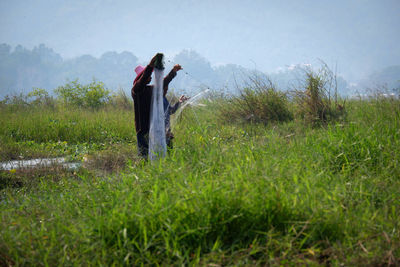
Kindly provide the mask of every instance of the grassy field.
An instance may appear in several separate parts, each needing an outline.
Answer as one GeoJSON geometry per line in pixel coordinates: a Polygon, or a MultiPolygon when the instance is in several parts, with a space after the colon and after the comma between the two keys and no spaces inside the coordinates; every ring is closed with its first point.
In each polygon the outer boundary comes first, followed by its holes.
{"type": "Polygon", "coordinates": [[[234,265],[312,265],[355,266],[400,265],[400,103],[398,99],[372,98],[364,100],[349,100],[346,104],[346,116],[316,126],[299,119],[270,123],[250,122],[231,122],[221,115],[229,100],[223,99],[206,102],[204,107],[189,107],[184,110],[175,125],[175,147],[165,159],[150,163],[139,160],[136,156],[133,111],[115,108],[103,108],[98,110],[66,108],[35,108],[13,109],[3,108],[0,123],[1,160],[42,156],[69,156],[76,161],[88,156],[100,162],[94,167],[71,171],[56,169],[0,172],[1,179],[0,208],[0,265],[24,266],[89,265],[198,265],[211,266],[234,265]],[[96,172],[96,167],[121,160],[123,166],[116,171],[112,168],[106,172],[96,172]]]}

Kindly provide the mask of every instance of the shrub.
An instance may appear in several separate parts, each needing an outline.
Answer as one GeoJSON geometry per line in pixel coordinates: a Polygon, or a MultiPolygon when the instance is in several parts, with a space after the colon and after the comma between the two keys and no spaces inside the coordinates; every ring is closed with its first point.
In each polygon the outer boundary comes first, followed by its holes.
{"type": "Polygon", "coordinates": [[[114,107],[126,110],[133,110],[133,102],[131,98],[132,97],[127,96],[127,94],[121,89],[119,89],[119,91],[113,94],[110,99],[110,104],[114,107]]]}
{"type": "Polygon", "coordinates": [[[39,88],[33,88],[33,90],[27,94],[27,98],[29,99],[32,98],[34,99],[30,100],[30,104],[37,106],[45,106],[53,108],[55,107],[55,102],[54,100],[45,89],[39,88]]]}
{"type": "Polygon", "coordinates": [[[0,109],[5,109],[10,111],[21,110],[30,108],[35,107],[47,107],[54,108],[56,103],[52,97],[48,93],[45,89],[37,88],[33,88],[32,91],[27,94],[19,93],[21,94],[11,96],[7,95],[0,102],[0,109]]]}
{"type": "Polygon", "coordinates": [[[104,105],[109,99],[109,95],[110,91],[105,88],[103,82],[98,82],[94,80],[92,83],[85,85],[80,84],[77,79],[64,85],[59,87],[54,91],[59,98],[66,104],[70,104],[75,105],[81,107],[87,107],[96,109],[104,105]]]}
{"type": "Polygon", "coordinates": [[[305,69],[305,79],[304,84],[301,85],[301,89],[294,90],[295,99],[297,103],[298,112],[295,113],[306,122],[314,126],[323,124],[329,121],[337,119],[345,114],[345,101],[341,104],[338,103],[337,87],[336,80],[336,75],[328,68],[326,64],[323,64],[322,68],[317,72],[309,68],[305,69]]]}
{"type": "Polygon", "coordinates": [[[268,78],[262,79],[256,76],[252,76],[246,83],[244,88],[239,90],[239,95],[231,97],[226,104],[222,106],[221,114],[223,118],[231,121],[242,122],[257,122],[266,124],[272,122],[279,122],[292,120],[293,116],[289,110],[288,99],[286,93],[277,90],[275,86],[268,78]]]}
{"type": "Polygon", "coordinates": [[[15,111],[24,109],[28,107],[29,107],[29,102],[27,98],[27,96],[22,93],[18,94],[20,95],[14,95],[12,96],[6,95],[2,101],[0,101],[0,108],[2,109],[6,109],[10,111],[15,111]]]}

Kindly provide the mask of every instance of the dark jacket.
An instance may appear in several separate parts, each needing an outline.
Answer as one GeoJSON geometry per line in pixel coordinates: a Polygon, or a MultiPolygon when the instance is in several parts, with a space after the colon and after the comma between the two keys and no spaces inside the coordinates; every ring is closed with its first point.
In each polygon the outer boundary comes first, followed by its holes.
{"type": "MultiPolygon", "coordinates": [[[[136,134],[145,134],[149,132],[150,124],[150,119],[151,101],[152,95],[153,85],[146,84],[153,71],[153,68],[147,65],[143,72],[135,80],[131,92],[132,97],[134,102],[135,122],[136,134]]],[[[176,75],[176,71],[171,70],[169,74],[164,78],[164,84],[163,82],[164,90],[163,95],[165,96],[168,90],[168,86],[171,81],[176,75]]]]}
{"type": "Polygon", "coordinates": [[[178,109],[180,107],[180,103],[179,101],[174,104],[175,105],[170,105],[170,104],[166,97],[164,95],[163,100],[163,104],[165,119],[165,127],[167,132],[171,130],[170,123],[170,115],[174,114],[178,109]]]}

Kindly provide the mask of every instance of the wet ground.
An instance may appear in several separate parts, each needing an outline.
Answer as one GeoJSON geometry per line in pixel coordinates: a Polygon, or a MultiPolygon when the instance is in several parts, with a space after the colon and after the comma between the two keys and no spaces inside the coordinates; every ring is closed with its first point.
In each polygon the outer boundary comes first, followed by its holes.
{"type": "Polygon", "coordinates": [[[15,160],[4,162],[0,162],[0,170],[6,170],[21,169],[26,168],[45,167],[49,166],[60,165],[65,168],[68,169],[75,170],[73,169],[78,169],[83,164],[80,162],[66,162],[65,158],[59,157],[61,158],[42,158],[26,160],[15,160]]]}

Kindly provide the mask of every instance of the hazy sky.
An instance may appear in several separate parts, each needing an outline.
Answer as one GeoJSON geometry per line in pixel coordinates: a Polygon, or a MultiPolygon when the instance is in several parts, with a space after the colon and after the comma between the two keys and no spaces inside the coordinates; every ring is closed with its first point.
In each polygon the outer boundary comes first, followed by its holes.
{"type": "Polygon", "coordinates": [[[20,44],[28,48],[44,43],[66,58],[87,54],[98,56],[107,51],[130,51],[145,62],[156,52],[162,52],[171,57],[184,49],[193,49],[208,59],[213,64],[233,63],[248,67],[270,72],[292,64],[315,62],[319,58],[331,65],[337,64],[339,72],[349,79],[357,78],[369,71],[390,65],[400,65],[400,0],[274,0],[155,0],[151,1],[73,0],[0,0],[0,43],[7,43],[13,46],[20,44]]]}

